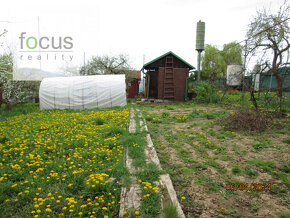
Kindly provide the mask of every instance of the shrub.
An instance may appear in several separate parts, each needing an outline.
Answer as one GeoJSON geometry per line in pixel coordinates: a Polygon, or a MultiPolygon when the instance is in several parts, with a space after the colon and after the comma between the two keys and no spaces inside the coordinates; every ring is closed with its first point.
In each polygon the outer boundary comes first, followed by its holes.
{"type": "Polygon", "coordinates": [[[196,92],[197,96],[195,99],[199,102],[204,103],[215,103],[219,102],[220,98],[220,97],[217,93],[217,91],[214,86],[207,82],[202,82],[193,90],[196,92]]]}

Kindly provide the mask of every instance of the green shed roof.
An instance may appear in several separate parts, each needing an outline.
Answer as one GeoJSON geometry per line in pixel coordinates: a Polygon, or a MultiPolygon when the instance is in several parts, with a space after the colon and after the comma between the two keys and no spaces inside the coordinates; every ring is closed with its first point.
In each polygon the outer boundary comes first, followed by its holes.
{"type": "Polygon", "coordinates": [[[179,59],[179,60],[183,62],[187,65],[188,65],[189,68],[194,69],[196,68],[194,67],[183,59],[171,51],[168,52],[158,57],[147,63],[143,65],[142,69],[143,69],[156,61],[170,54],[174,56],[179,59]]]}

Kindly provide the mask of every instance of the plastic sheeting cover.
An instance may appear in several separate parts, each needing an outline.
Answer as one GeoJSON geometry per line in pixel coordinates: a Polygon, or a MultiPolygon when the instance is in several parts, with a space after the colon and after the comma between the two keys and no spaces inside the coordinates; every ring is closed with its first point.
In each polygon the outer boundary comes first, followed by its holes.
{"type": "Polygon", "coordinates": [[[46,78],[42,80],[39,91],[40,105],[40,109],[86,109],[101,108],[119,106],[126,106],[126,93],[125,74],[119,75],[102,75],[84,76],[66,77],[62,77],[46,78]]]}

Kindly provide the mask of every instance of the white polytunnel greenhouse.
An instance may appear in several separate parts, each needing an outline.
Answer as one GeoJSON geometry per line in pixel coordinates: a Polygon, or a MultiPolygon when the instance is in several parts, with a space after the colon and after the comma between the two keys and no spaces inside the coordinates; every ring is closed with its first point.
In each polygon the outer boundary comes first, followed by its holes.
{"type": "Polygon", "coordinates": [[[46,109],[85,109],[102,108],[118,106],[126,106],[126,91],[125,74],[120,74],[118,75],[100,75],[84,76],[64,77],[60,77],[46,78],[42,80],[39,91],[40,107],[41,110],[46,109]]]}

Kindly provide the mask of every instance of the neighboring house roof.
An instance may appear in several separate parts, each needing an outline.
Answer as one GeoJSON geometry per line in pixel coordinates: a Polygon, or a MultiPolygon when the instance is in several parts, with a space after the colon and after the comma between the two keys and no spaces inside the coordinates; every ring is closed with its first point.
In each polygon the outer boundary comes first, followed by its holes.
{"type": "Polygon", "coordinates": [[[195,67],[194,67],[183,59],[171,51],[168,52],[160,56],[149,62],[145,64],[144,64],[142,69],[146,68],[146,67],[160,59],[166,56],[171,54],[172,55],[181,61],[185,64],[191,69],[195,69],[195,67]]]}
{"type": "Polygon", "coordinates": [[[136,79],[140,80],[141,78],[141,71],[131,70],[130,71],[129,70],[127,74],[128,76],[128,77],[132,79],[136,79]]]}

